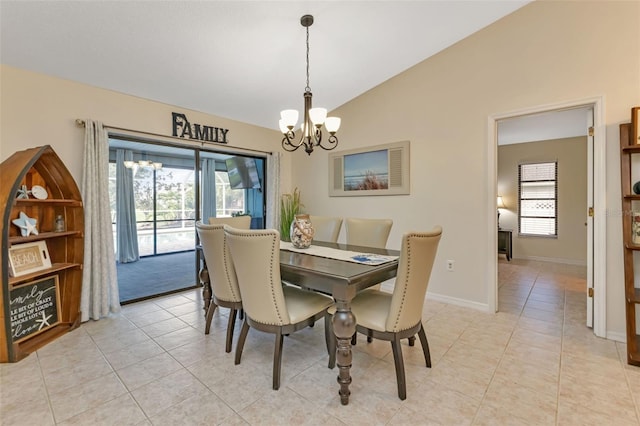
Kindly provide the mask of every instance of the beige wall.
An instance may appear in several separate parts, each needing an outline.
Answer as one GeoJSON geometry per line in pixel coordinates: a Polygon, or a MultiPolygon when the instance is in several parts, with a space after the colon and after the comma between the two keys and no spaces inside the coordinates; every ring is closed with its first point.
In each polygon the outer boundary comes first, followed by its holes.
{"type": "Polygon", "coordinates": [[[507,145],[498,147],[498,176],[497,189],[508,209],[501,209],[500,224],[502,228],[513,230],[513,258],[547,260],[586,265],[587,229],[585,225],[587,208],[587,137],[576,137],[562,139],[507,145]],[[518,237],[518,165],[522,163],[549,162],[558,162],[558,238],[518,237]]]}
{"type": "MultiPolygon", "coordinates": [[[[495,173],[488,166],[496,142],[488,140],[488,117],[519,110],[601,96],[605,98],[604,113],[606,139],[606,204],[598,210],[620,211],[620,185],[618,124],[630,121],[630,108],[640,104],[640,2],[582,1],[536,1],[362,95],[331,113],[342,118],[339,150],[404,140],[411,140],[411,196],[328,198],[327,153],[315,152],[311,157],[295,152],[292,177],[301,190],[303,201],[313,214],[393,218],[394,224],[389,240],[389,247],[399,247],[401,234],[412,229],[424,229],[440,223],[444,230],[430,282],[429,294],[481,308],[488,308],[493,284],[488,282],[496,257],[490,250],[489,213],[495,200],[488,195],[493,191],[487,184],[495,173]],[[455,259],[455,272],[446,272],[446,259],[455,259]]],[[[607,216],[606,269],[608,335],[624,339],[624,304],[621,226],[620,215],[611,214],[607,216]]]]}
{"type": "MultiPolygon", "coordinates": [[[[487,183],[496,171],[487,168],[495,141],[488,141],[487,117],[527,108],[600,96],[605,99],[607,189],[607,207],[614,212],[620,210],[620,182],[618,144],[618,123],[630,121],[630,107],[640,104],[640,2],[583,1],[573,2],[536,1],[437,55],[417,65],[335,110],[342,119],[339,150],[406,140],[411,140],[411,196],[329,198],[327,153],[318,149],[309,157],[303,151],[283,154],[283,191],[299,186],[308,211],[320,215],[387,217],[395,220],[388,245],[398,249],[402,232],[442,224],[444,230],[429,289],[431,296],[484,309],[488,308],[491,285],[488,280],[496,255],[489,251],[488,213],[495,199],[490,199],[487,183]],[[455,272],[445,271],[445,259],[455,259],[455,272]]],[[[74,118],[93,118],[114,126],[170,135],[170,114],[176,107],[1,66],[0,160],[17,150],[48,143],[54,147],[79,182],[81,176],[82,130],[74,125],[74,118]]],[[[612,335],[624,336],[624,300],[621,249],[621,224],[619,215],[611,214],[607,220],[607,328],[612,335]]],[[[180,108],[195,122],[229,128],[233,146],[272,150],[279,149],[280,133],[180,108]]]]}
{"type": "MultiPolygon", "coordinates": [[[[0,162],[16,151],[48,144],[57,152],[80,186],[81,182],[84,129],[75,125],[76,118],[102,121],[105,125],[171,136],[172,130],[172,112],[185,113],[191,122],[228,129],[229,148],[250,148],[268,152],[280,150],[280,132],[272,130],[136,97],[1,65],[0,70],[0,162]]],[[[286,189],[290,180],[289,157],[284,157],[283,179],[286,189]]]]}

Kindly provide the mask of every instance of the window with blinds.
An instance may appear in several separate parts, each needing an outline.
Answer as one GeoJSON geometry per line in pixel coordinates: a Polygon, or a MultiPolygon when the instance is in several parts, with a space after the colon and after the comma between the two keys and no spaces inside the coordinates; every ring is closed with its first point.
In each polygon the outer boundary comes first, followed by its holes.
{"type": "Polygon", "coordinates": [[[557,236],[557,162],[548,162],[545,163],[520,164],[518,173],[519,187],[519,233],[523,235],[542,236],[557,236]]]}

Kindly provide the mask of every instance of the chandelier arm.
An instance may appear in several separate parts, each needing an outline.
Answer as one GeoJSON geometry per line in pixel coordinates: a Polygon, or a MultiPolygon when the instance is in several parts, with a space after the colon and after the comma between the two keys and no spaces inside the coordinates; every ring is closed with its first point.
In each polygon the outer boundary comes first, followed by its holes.
{"type": "Polygon", "coordinates": [[[338,138],[334,135],[330,135],[330,137],[326,140],[329,145],[328,146],[324,146],[321,142],[317,144],[319,147],[325,150],[332,150],[336,148],[338,143],[338,138]]]}
{"type": "Polygon", "coordinates": [[[295,151],[302,146],[303,140],[302,138],[297,144],[292,143],[292,142],[295,138],[295,132],[291,131],[290,131],[283,135],[284,136],[282,140],[282,146],[286,151],[291,152],[295,151]]]}

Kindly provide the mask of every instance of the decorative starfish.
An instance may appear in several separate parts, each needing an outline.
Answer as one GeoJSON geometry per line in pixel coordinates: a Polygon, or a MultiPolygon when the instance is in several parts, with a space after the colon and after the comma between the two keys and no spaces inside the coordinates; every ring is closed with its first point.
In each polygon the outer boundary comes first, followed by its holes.
{"type": "Polygon", "coordinates": [[[51,315],[45,316],[45,314],[44,309],[42,312],[41,310],[42,318],[36,319],[35,322],[40,323],[38,330],[43,330],[41,329],[45,326],[50,326],[49,322],[47,321],[53,316],[51,315]]]}
{"type": "Polygon", "coordinates": [[[12,220],[12,223],[19,227],[21,231],[21,235],[24,237],[29,236],[32,232],[34,235],[38,235],[38,231],[36,227],[37,220],[33,218],[29,218],[24,212],[20,212],[19,218],[12,220]]]}
{"type": "Polygon", "coordinates": [[[22,185],[21,187],[22,188],[17,191],[17,197],[15,198],[22,199],[28,199],[29,197],[29,193],[32,192],[28,190],[26,185],[22,185]]]}

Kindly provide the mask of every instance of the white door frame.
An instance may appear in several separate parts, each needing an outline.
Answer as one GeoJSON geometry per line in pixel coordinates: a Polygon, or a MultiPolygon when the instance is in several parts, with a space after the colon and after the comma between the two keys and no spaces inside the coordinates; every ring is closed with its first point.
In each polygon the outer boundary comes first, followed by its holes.
{"type": "Polygon", "coordinates": [[[593,232],[593,285],[594,289],[593,318],[593,331],[596,336],[606,338],[606,189],[605,185],[606,169],[605,155],[606,141],[606,130],[604,124],[604,97],[601,96],[560,103],[543,105],[509,112],[492,114],[488,118],[488,152],[487,213],[488,223],[487,227],[489,246],[487,253],[487,260],[489,265],[487,281],[488,289],[488,303],[490,311],[497,312],[498,302],[497,249],[497,223],[495,219],[495,202],[497,195],[497,121],[531,114],[583,107],[592,107],[594,124],[593,153],[593,201],[594,205],[593,232]]]}

